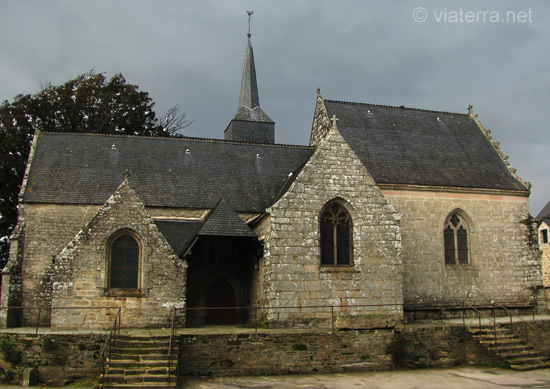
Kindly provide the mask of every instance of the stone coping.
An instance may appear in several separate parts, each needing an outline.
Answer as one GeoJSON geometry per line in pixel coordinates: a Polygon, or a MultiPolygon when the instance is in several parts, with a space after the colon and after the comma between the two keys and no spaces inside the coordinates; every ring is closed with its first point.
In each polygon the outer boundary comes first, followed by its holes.
{"type": "MultiPolygon", "coordinates": [[[[177,328],[177,335],[239,334],[250,334],[256,332],[255,328],[235,325],[214,325],[207,326],[184,328],[177,328]]],[[[417,321],[405,324],[398,324],[394,329],[413,328],[428,328],[454,326],[462,326],[463,322],[462,318],[456,318],[454,319],[417,321]]],[[[331,328],[258,328],[257,332],[265,334],[300,333],[309,333],[332,334],[331,328]]],[[[151,336],[163,336],[170,335],[170,328],[153,328],[149,329],[121,329],[120,335],[151,336]]],[[[108,336],[109,330],[60,330],[52,331],[50,328],[40,327],[37,335],[52,334],[61,334],[74,335],[95,334],[108,336]]],[[[0,333],[27,334],[36,334],[36,327],[20,327],[18,328],[4,328],[0,329],[0,333]]],[[[472,327],[479,325],[478,319],[474,317],[464,319],[466,325],[472,327]]],[[[508,324],[510,321],[509,316],[501,316],[496,318],[497,324],[508,324]]],[[[535,315],[535,321],[550,321],[550,314],[535,315]]],[[[522,315],[519,317],[529,323],[532,322],[532,315],[522,315]]],[[[482,318],[481,325],[488,325],[492,323],[488,318],[482,318]]],[[[522,322],[517,316],[513,316],[513,323],[518,324],[522,322]]],[[[347,331],[335,331],[344,333],[347,331]]]]}

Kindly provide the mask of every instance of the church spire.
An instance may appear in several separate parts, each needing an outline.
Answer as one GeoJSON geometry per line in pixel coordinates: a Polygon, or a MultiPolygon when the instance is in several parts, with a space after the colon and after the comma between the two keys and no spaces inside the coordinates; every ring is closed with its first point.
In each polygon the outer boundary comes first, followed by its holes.
{"type": "Polygon", "coordinates": [[[256,76],[253,51],[251,43],[250,21],[253,11],[247,11],[249,19],[248,22],[248,43],[246,51],[242,77],[241,88],[239,100],[239,109],[243,106],[250,109],[253,109],[260,106],[259,101],[259,97],[256,76]]]}
{"type": "Polygon", "coordinates": [[[253,51],[251,43],[251,34],[250,27],[253,11],[247,11],[248,17],[247,49],[246,50],[239,99],[239,104],[237,113],[225,131],[225,139],[242,141],[266,143],[274,143],[274,123],[260,107],[253,51]]]}

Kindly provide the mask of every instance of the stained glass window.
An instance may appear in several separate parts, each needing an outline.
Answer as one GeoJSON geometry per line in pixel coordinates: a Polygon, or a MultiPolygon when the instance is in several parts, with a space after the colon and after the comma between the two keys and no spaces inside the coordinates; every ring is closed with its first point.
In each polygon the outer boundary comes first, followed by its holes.
{"type": "Polygon", "coordinates": [[[445,224],[444,235],[445,259],[445,264],[469,264],[469,234],[467,225],[464,219],[457,213],[453,213],[448,219],[447,223],[445,224]]]}
{"type": "Polygon", "coordinates": [[[112,243],[110,247],[110,288],[119,289],[138,289],[139,285],[139,262],[140,250],[138,242],[130,235],[125,234],[116,238],[112,243]]]}
{"type": "Polygon", "coordinates": [[[329,204],[321,214],[320,224],[321,264],[329,266],[343,266],[352,264],[352,221],[351,217],[345,208],[337,202],[334,202],[329,204]]]}

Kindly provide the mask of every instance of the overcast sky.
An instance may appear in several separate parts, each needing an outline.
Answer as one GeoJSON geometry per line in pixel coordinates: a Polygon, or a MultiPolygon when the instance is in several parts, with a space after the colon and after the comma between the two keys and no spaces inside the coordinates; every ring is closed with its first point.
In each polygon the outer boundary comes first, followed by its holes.
{"type": "Polygon", "coordinates": [[[177,103],[194,123],[184,135],[222,139],[225,128],[236,112],[246,43],[247,21],[246,10],[253,10],[252,35],[261,107],[276,123],[276,143],[308,144],[317,86],[325,99],[350,101],[464,113],[471,103],[484,126],[488,128],[522,178],[533,183],[530,212],[535,216],[550,199],[550,179],[548,173],[548,155],[550,148],[549,124],[544,115],[550,110],[550,1],[538,1],[328,1],[312,0],[242,1],[94,0],[0,0],[0,101],[11,100],[18,94],[36,93],[47,83],[58,85],[93,68],[109,77],[119,73],[153,98],[158,116],[177,103]]]}

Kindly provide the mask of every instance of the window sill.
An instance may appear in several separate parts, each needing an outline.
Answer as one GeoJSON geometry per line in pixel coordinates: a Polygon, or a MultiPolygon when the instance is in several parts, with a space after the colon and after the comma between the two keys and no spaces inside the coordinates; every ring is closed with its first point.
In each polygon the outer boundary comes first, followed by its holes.
{"type": "Polygon", "coordinates": [[[471,264],[445,264],[445,269],[448,270],[458,271],[461,270],[476,270],[476,268],[471,264]]]}
{"type": "Polygon", "coordinates": [[[323,272],[329,273],[336,272],[359,273],[358,269],[351,265],[341,266],[333,266],[325,265],[320,267],[320,271],[323,272]]]}
{"type": "Polygon", "coordinates": [[[145,292],[142,290],[131,290],[117,289],[113,289],[103,288],[101,295],[101,296],[106,297],[135,297],[140,298],[147,297],[145,292]]]}

